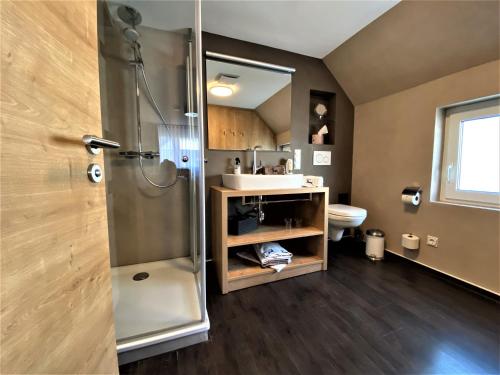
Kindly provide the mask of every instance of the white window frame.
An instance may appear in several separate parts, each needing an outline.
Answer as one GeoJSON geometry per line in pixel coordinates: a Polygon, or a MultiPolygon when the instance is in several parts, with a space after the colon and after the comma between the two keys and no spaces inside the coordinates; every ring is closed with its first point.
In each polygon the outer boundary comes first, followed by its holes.
{"type": "Polygon", "coordinates": [[[459,190],[457,176],[459,176],[460,160],[461,130],[461,125],[462,121],[467,120],[484,118],[494,116],[500,113],[500,98],[484,100],[479,102],[448,108],[445,115],[445,132],[441,176],[440,200],[446,202],[464,204],[482,207],[500,208],[500,193],[495,193],[459,190]]]}

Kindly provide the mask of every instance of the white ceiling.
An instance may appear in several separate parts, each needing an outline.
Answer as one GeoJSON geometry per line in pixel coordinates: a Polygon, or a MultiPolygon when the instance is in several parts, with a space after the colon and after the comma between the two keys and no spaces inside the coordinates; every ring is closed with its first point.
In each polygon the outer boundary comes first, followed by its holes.
{"type": "MultiPolygon", "coordinates": [[[[252,0],[202,0],[202,26],[205,31],[314,57],[322,58],[371,22],[397,4],[399,0],[272,0],[265,1],[252,0]]],[[[192,26],[194,21],[194,1],[168,1],[122,0],[121,3],[126,3],[138,9],[143,17],[143,25],[168,30],[173,30],[192,26]]]]}
{"type": "Polygon", "coordinates": [[[312,0],[292,1],[209,1],[202,1],[202,16],[203,30],[213,33],[285,50],[318,58],[322,58],[367,25],[399,2],[394,0],[346,1],[329,0],[323,1],[312,0]]]}
{"type": "Polygon", "coordinates": [[[210,83],[214,82],[217,75],[222,73],[238,75],[239,77],[236,81],[234,94],[228,97],[218,97],[211,94],[209,90],[207,93],[207,100],[208,104],[212,104],[242,108],[254,109],[287,85],[291,83],[291,75],[289,74],[275,72],[267,70],[211,60],[207,60],[206,69],[207,67],[207,86],[210,87],[210,83]]]}

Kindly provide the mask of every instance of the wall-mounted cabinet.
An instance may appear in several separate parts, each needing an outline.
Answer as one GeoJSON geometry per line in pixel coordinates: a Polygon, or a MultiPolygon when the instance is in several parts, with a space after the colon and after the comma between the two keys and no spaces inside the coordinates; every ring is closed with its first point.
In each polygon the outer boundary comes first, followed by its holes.
{"type": "Polygon", "coordinates": [[[335,133],[336,97],[335,93],[313,90],[311,89],[309,99],[309,144],[318,144],[335,145],[335,133]],[[329,132],[321,137],[316,136],[320,130],[325,124],[329,132]]]}
{"type": "Polygon", "coordinates": [[[209,124],[209,129],[210,135],[208,139],[209,149],[218,150],[243,150],[252,149],[257,145],[266,150],[276,150],[276,136],[255,110],[215,105],[207,105],[209,124]]]}
{"type": "Polygon", "coordinates": [[[223,294],[231,291],[313,272],[327,269],[327,228],[328,188],[308,188],[273,190],[234,190],[222,187],[211,187],[212,203],[212,253],[216,267],[219,284],[223,294]],[[266,204],[264,208],[266,219],[257,229],[249,233],[238,235],[230,235],[228,231],[228,209],[232,201],[253,196],[272,197],[283,196],[283,203],[274,202],[266,204]],[[246,249],[254,244],[262,244],[268,242],[277,242],[293,254],[292,262],[280,272],[246,261],[236,256],[237,252],[246,249]],[[285,228],[284,219],[287,217],[301,220],[301,225],[290,228],[285,228]],[[310,197],[309,199],[288,199],[298,194],[310,197]]]}

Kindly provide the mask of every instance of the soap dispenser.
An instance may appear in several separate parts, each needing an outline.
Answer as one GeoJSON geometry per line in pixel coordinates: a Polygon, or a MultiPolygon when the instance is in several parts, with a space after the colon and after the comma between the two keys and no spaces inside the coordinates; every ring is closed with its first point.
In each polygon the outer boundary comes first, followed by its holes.
{"type": "Polygon", "coordinates": [[[240,175],[241,173],[241,165],[240,160],[237,156],[235,159],[234,172],[235,175],[240,175]]]}

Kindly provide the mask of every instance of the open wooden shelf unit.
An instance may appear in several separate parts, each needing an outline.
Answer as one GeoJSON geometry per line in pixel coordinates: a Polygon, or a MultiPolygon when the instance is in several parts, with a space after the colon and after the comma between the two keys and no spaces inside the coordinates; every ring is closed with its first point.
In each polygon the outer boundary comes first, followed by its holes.
{"type": "MultiPolygon", "coordinates": [[[[211,187],[212,211],[212,253],[217,270],[218,281],[223,294],[231,291],[317,271],[326,270],[327,266],[327,228],[328,188],[308,188],[273,190],[236,190],[220,187],[211,187]],[[304,222],[303,226],[286,229],[284,225],[268,224],[260,225],[256,231],[240,235],[228,235],[228,210],[229,200],[242,197],[265,195],[290,195],[311,193],[311,200],[307,202],[301,201],[287,203],[288,209],[297,217],[301,217],[304,222]],[[293,253],[292,263],[279,273],[270,268],[264,268],[230,255],[239,249],[237,248],[272,241],[285,241],[285,247],[293,253]]],[[[280,208],[279,204],[267,204],[265,208],[266,214],[271,219],[279,215],[280,208]]]]}
{"type": "Polygon", "coordinates": [[[241,235],[228,235],[227,240],[227,246],[230,247],[275,241],[321,235],[324,235],[324,230],[311,226],[287,229],[283,226],[267,226],[263,225],[253,232],[241,235]]]}

